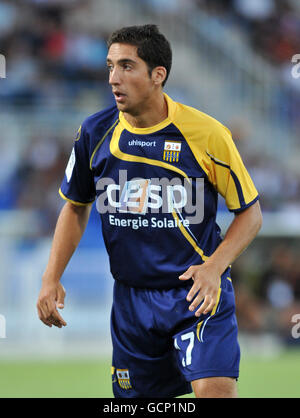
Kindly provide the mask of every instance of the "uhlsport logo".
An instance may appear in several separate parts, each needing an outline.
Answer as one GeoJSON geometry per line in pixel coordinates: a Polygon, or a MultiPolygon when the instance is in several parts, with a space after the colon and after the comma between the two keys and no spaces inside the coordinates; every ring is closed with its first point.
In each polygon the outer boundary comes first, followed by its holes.
{"type": "Polygon", "coordinates": [[[6,78],[6,60],[4,55],[0,54],[0,78],[6,78]]]}
{"type": "Polygon", "coordinates": [[[129,141],[128,140],[128,145],[131,146],[149,147],[155,147],[156,145],[156,141],[145,141],[133,139],[129,141]]]}

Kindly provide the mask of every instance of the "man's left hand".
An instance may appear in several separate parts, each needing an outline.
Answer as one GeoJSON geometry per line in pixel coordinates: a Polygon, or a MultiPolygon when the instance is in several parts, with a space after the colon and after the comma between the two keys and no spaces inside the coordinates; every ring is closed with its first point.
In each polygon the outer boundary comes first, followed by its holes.
{"type": "Polygon", "coordinates": [[[199,317],[202,314],[206,314],[212,311],[217,302],[219,288],[220,286],[220,274],[214,269],[212,265],[203,263],[205,264],[190,266],[187,271],[180,276],[179,277],[180,280],[184,280],[193,279],[194,283],[188,294],[186,298],[188,302],[192,302],[189,307],[189,311],[194,311],[200,304],[202,300],[203,302],[197,311],[196,309],[195,316],[199,317]]]}

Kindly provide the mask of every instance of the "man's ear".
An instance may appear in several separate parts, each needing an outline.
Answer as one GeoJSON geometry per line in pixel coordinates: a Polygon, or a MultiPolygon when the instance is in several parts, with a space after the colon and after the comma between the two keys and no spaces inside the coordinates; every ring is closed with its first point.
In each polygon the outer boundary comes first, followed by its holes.
{"type": "Polygon", "coordinates": [[[162,84],[166,78],[167,74],[167,72],[166,68],[162,66],[157,66],[159,67],[155,67],[152,71],[151,77],[153,81],[156,85],[162,85],[162,84]]]}

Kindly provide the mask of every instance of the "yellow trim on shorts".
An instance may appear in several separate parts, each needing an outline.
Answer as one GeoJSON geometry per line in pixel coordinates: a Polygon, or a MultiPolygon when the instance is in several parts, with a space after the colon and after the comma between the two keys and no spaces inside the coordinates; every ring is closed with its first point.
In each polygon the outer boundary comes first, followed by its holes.
{"type": "Polygon", "coordinates": [[[210,315],[205,321],[203,320],[197,324],[196,335],[199,341],[200,341],[200,330],[202,326],[203,322],[205,325],[208,319],[209,319],[215,314],[220,301],[221,289],[221,277],[220,279],[220,286],[218,290],[217,300],[215,305],[210,315]]]}

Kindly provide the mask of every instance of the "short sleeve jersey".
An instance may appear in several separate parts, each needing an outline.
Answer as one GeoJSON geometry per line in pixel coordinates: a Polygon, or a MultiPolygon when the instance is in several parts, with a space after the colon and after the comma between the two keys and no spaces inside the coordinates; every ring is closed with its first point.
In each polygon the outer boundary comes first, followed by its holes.
{"type": "Polygon", "coordinates": [[[77,205],[86,205],[94,201],[101,218],[103,237],[109,257],[111,271],[114,278],[134,287],[147,288],[170,288],[183,285],[178,278],[189,266],[204,263],[221,242],[220,229],[216,222],[218,194],[223,195],[229,211],[238,212],[249,207],[260,197],[242,161],[229,130],[215,119],[191,107],[175,102],[165,94],[168,107],[168,117],[160,123],[149,128],[138,128],[131,126],[115,105],[87,118],[79,129],[60,189],[60,196],[77,205]]]}

